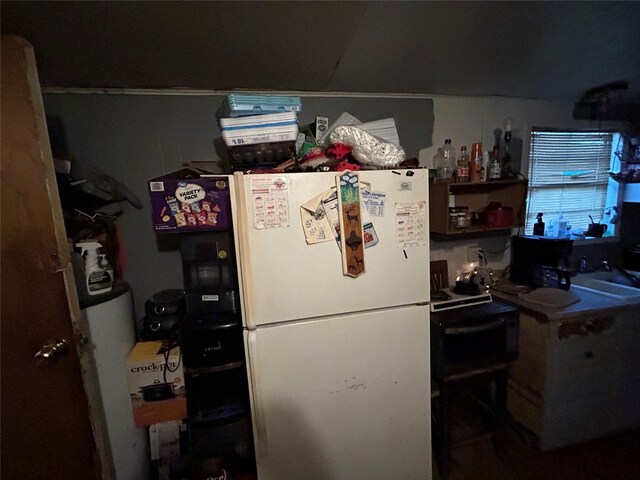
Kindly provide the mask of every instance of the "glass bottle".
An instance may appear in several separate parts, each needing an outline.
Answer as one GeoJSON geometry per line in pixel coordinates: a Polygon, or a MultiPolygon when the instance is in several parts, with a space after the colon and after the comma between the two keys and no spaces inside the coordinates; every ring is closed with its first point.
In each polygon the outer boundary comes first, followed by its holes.
{"type": "Polygon", "coordinates": [[[461,146],[461,151],[457,161],[456,174],[456,183],[465,183],[469,182],[469,156],[467,152],[467,146],[461,146]]]}
{"type": "Polygon", "coordinates": [[[502,175],[502,166],[499,159],[499,150],[496,145],[493,150],[493,158],[491,164],[489,168],[488,177],[489,180],[500,180],[502,175]]]}
{"type": "Polygon", "coordinates": [[[469,163],[469,182],[479,182],[482,166],[482,143],[474,143],[472,146],[471,155],[469,163]]]}

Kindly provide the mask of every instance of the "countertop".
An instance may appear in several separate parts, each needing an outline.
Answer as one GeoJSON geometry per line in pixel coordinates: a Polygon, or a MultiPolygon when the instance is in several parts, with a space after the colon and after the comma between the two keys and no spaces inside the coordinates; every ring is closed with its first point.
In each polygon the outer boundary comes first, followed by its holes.
{"type": "MultiPolygon", "coordinates": [[[[589,320],[608,315],[613,315],[637,309],[640,305],[640,301],[636,302],[621,302],[614,298],[603,295],[594,290],[572,286],[571,291],[580,297],[580,301],[564,308],[549,307],[532,303],[520,298],[515,294],[510,294],[495,290],[491,291],[492,296],[496,299],[517,307],[521,312],[529,315],[541,322],[565,321],[578,319],[589,320]]],[[[505,283],[510,286],[514,284],[505,283]]]]}

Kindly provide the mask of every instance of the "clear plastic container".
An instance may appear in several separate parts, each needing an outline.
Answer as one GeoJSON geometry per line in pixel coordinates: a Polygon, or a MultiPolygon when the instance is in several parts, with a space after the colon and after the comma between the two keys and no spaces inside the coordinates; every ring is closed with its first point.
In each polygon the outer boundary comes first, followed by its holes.
{"type": "Polygon", "coordinates": [[[565,238],[567,235],[567,220],[563,216],[560,211],[558,215],[552,222],[550,232],[550,237],[559,238],[565,238]]]}

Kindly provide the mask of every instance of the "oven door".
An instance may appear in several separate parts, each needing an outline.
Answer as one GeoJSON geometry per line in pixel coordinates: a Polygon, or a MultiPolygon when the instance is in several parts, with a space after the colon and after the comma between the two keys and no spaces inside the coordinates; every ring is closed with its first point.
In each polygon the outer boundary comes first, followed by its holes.
{"type": "Polygon", "coordinates": [[[518,317],[504,314],[476,319],[468,324],[447,325],[446,323],[439,325],[437,334],[439,338],[436,354],[440,358],[434,359],[439,371],[435,372],[438,376],[444,376],[483,367],[493,363],[512,360],[517,356],[518,328],[518,317]]]}

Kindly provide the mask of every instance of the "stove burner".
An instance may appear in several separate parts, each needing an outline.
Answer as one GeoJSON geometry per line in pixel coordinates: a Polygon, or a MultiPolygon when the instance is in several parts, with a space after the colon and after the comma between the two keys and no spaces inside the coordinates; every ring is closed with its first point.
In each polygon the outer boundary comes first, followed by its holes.
{"type": "Polygon", "coordinates": [[[459,294],[466,295],[477,295],[481,293],[479,286],[475,283],[472,282],[456,281],[456,284],[452,291],[459,294]]]}
{"type": "Polygon", "coordinates": [[[446,291],[442,290],[432,290],[431,293],[431,300],[434,301],[440,301],[447,300],[451,299],[451,297],[446,291]]]}

